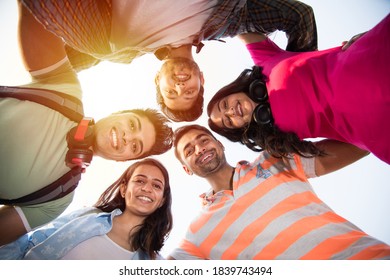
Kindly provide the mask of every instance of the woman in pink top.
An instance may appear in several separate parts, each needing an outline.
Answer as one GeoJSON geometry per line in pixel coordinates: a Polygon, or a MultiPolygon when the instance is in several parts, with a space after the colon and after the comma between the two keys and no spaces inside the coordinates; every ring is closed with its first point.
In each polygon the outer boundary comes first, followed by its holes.
{"type": "Polygon", "coordinates": [[[217,92],[208,105],[209,125],[216,132],[235,142],[241,142],[253,150],[265,149],[275,156],[282,157],[294,152],[302,155],[311,156],[321,153],[311,144],[302,140],[306,138],[324,137],[351,143],[372,153],[390,165],[390,35],[390,14],[377,25],[358,39],[346,51],[339,47],[321,51],[295,53],[283,50],[262,34],[240,34],[256,65],[252,70],[247,69],[233,82],[217,92]]]}

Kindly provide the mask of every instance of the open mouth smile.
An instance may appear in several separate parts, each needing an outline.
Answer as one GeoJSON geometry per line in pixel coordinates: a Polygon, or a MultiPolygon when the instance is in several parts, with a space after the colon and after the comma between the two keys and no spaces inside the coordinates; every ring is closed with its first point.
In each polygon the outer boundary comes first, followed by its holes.
{"type": "Polygon", "coordinates": [[[150,198],[146,196],[137,196],[138,199],[142,201],[150,203],[154,201],[150,198]]]}
{"type": "Polygon", "coordinates": [[[111,129],[110,134],[110,138],[112,147],[117,150],[119,147],[119,143],[118,132],[116,128],[115,127],[111,129]]]}
{"type": "Polygon", "coordinates": [[[175,74],[174,77],[175,80],[179,82],[184,82],[190,79],[190,75],[183,73],[178,73],[180,74],[175,74]]]}
{"type": "Polygon", "coordinates": [[[243,117],[243,114],[242,107],[240,102],[237,102],[237,104],[235,108],[234,109],[236,115],[240,117],[243,117]]]}
{"type": "Polygon", "coordinates": [[[205,152],[203,155],[198,158],[197,163],[202,165],[207,163],[211,161],[214,157],[214,152],[210,151],[209,152],[205,152]]]}

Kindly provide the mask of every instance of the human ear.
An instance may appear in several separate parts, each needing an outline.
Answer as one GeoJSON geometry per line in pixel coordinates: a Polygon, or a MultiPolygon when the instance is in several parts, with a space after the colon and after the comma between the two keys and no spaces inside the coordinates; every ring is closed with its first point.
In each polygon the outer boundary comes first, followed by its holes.
{"type": "Polygon", "coordinates": [[[159,78],[160,72],[157,72],[154,80],[155,84],[155,85],[159,85],[159,78]]]}
{"type": "Polygon", "coordinates": [[[223,144],[218,140],[217,141],[218,143],[223,150],[224,152],[225,150],[225,148],[223,144]]]}
{"type": "Polygon", "coordinates": [[[165,198],[162,198],[162,199],[158,207],[158,208],[162,207],[165,202],[165,198]]]}
{"type": "Polygon", "coordinates": [[[120,186],[120,189],[119,190],[123,199],[125,196],[127,186],[126,185],[122,183],[120,186]]]}
{"type": "Polygon", "coordinates": [[[203,86],[205,81],[204,78],[203,72],[200,72],[199,76],[201,85],[203,86]]]}
{"type": "Polygon", "coordinates": [[[190,170],[189,169],[187,166],[184,165],[182,166],[185,172],[189,175],[193,175],[193,172],[190,170]]]}

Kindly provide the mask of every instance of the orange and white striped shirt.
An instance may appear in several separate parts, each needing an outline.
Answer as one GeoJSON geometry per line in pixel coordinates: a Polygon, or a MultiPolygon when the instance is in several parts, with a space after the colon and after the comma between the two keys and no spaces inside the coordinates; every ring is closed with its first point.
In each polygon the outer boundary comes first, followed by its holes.
{"type": "Polygon", "coordinates": [[[307,178],[314,177],[314,158],[308,159],[295,156],[287,164],[281,160],[270,156],[264,151],[253,164],[246,162],[238,162],[233,179],[233,190],[226,190],[213,194],[203,195],[204,206],[200,214],[192,222],[180,247],[174,250],[170,256],[176,259],[309,259],[390,259],[390,246],[368,235],[351,223],[338,215],[315,194],[307,178]]]}

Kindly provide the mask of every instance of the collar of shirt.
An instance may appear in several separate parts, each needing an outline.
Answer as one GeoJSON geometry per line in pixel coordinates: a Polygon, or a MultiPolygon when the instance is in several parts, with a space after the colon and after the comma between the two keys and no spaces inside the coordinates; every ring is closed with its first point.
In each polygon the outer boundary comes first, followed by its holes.
{"type": "Polygon", "coordinates": [[[207,192],[200,195],[200,197],[202,200],[202,206],[205,206],[210,205],[221,200],[222,197],[230,196],[234,196],[233,190],[223,190],[216,193],[215,194],[212,189],[207,192]]]}

